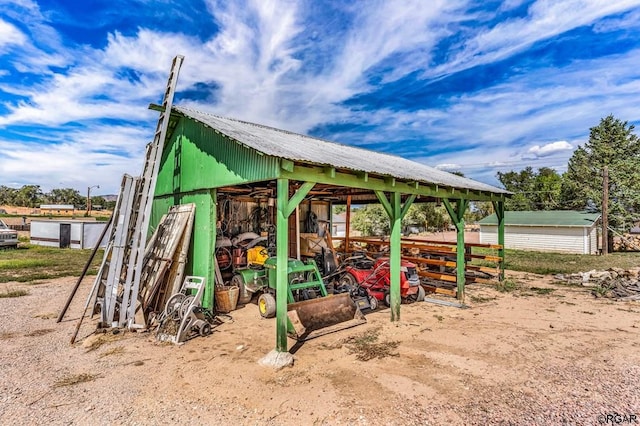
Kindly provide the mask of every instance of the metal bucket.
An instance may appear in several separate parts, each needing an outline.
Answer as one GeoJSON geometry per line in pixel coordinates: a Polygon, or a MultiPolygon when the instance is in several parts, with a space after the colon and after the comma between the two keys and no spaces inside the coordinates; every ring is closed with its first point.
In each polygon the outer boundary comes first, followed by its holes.
{"type": "Polygon", "coordinates": [[[344,293],[288,304],[287,313],[289,321],[288,326],[288,334],[293,338],[297,340],[307,340],[330,333],[366,323],[366,319],[360,310],[351,298],[348,293],[344,293]]]}

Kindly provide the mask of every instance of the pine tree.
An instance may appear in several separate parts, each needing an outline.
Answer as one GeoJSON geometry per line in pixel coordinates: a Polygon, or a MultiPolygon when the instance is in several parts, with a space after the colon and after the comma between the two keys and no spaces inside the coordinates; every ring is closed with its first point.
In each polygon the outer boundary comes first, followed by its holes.
{"type": "Polygon", "coordinates": [[[634,221],[640,220],[640,140],[633,132],[635,127],[610,115],[600,120],[599,125],[591,128],[588,142],[578,147],[569,161],[567,171],[564,176],[562,188],[562,202],[565,207],[580,210],[587,208],[601,210],[603,187],[603,168],[608,165],[609,173],[609,226],[621,230],[627,230],[632,226],[634,221]]]}

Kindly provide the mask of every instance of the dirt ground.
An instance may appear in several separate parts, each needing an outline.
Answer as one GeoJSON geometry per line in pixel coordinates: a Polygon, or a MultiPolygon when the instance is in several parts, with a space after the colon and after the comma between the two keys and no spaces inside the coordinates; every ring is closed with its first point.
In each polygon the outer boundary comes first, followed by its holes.
{"type": "MultiPolygon", "coordinates": [[[[606,415],[640,416],[639,303],[596,299],[584,288],[554,284],[551,277],[507,273],[521,284],[519,290],[503,293],[488,285],[468,285],[467,310],[424,302],[402,306],[400,323],[391,323],[388,308],[367,315],[367,324],[296,345],[290,339],[295,365],[276,371],[258,364],[258,360],[275,347],[275,320],[260,319],[256,306],[251,304],[232,312],[232,320],[217,326],[211,336],[195,338],[180,346],[156,342],[153,334],[131,332],[93,336],[72,346],[68,344],[92,281],[85,280],[65,320],[57,325],[55,320],[76,278],[70,277],[33,285],[14,283],[0,284],[0,292],[25,288],[30,295],[0,300],[0,424],[194,424],[299,425],[313,424],[342,425],[513,424],[605,424],[606,415]]],[[[87,320],[79,336],[90,336],[96,323],[87,320]]]]}

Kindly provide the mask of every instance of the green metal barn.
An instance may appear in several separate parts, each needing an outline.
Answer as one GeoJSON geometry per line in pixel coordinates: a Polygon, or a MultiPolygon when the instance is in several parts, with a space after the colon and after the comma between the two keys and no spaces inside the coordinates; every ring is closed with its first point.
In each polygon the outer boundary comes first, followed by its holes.
{"type": "MultiPolygon", "coordinates": [[[[348,199],[358,204],[381,203],[390,217],[391,321],[400,319],[400,254],[401,220],[412,203],[442,200],[458,230],[457,257],[459,265],[464,265],[464,226],[463,215],[470,201],[492,201],[498,214],[502,219],[507,191],[398,157],[331,142],[282,130],[213,115],[182,107],[173,107],[154,194],[151,224],[153,229],[172,205],[196,203],[195,221],[187,268],[192,274],[207,277],[204,306],[213,306],[215,274],[214,256],[217,234],[221,229],[220,224],[228,220],[228,200],[254,200],[259,205],[263,205],[260,197],[265,195],[273,201],[270,206],[273,213],[277,244],[277,294],[285,294],[287,289],[287,258],[295,256],[300,218],[292,219],[301,205],[308,211],[322,207],[318,212],[329,220],[331,203],[345,204],[348,199]]],[[[287,298],[279,297],[276,302],[276,352],[287,352],[287,298]]],[[[457,267],[458,297],[464,298],[464,268],[457,267]]],[[[499,219],[499,243],[504,241],[504,221],[499,219]]],[[[236,231],[242,231],[246,221],[239,220],[236,231]]]]}

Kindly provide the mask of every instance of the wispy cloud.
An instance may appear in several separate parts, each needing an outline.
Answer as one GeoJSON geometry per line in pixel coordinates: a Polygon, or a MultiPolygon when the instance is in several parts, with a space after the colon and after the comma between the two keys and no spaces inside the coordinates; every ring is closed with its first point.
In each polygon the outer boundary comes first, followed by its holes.
{"type": "Polygon", "coordinates": [[[570,30],[581,26],[594,24],[598,19],[614,14],[629,10],[640,5],[640,0],[624,0],[612,2],[604,2],[600,0],[539,0],[532,3],[525,17],[509,17],[493,26],[488,28],[481,27],[475,31],[475,35],[459,43],[458,51],[450,61],[426,71],[425,75],[430,77],[446,75],[480,65],[502,60],[515,54],[523,51],[537,42],[546,40],[570,30]]]}
{"type": "MultiPolygon", "coordinates": [[[[531,2],[511,0],[489,8],[464,0],[423,2],[419,0],[392,2],[379,0],[360,4],[330,1],[258,0],[206,0],[197,25],[210,27],[209,31],[184,31],[194,23],[192,14],[176,13],[159,26],[145,1],[134,2],[131,10],[145,9],[124,28],[120,10],[112,9],[104,18],[94,17],[90,21],[107,27],[92,43],[75,43],[57,22],[88,29],[60,10],[41,9],[36,2],[0,0],[0,162],[0,181],[33,182],[35,178],[54,186],[66,176],[82,185],[89,183],[116,190],[122,172],[137,174],[145,144],[151,139],[157,114],[146,109],[148,102],[160,102],[171,58],[180,53],[186,57],[178,85],[180,102],[198,109],[305,133],[312,131],[326,138],[396,154],[495,183],[495,170],[545,164],[562,169],[573,148],[584,141],[590,127],[609,112],[631,122],[639,120],[636,103],[640,90],[640,40],[631,29],[639,25],[638,1],[539,0],[531,2]],[[604,53],[572,57],[570,49],[559,53],[563,61],[550,61],[529,49],[544,42],[550,52],[570,30],[592,26],[588,39],[566,39],[581,46],[580,52],[590,51],[582,44],[610,42],[610,49],[604,53]],[[43,166],[18,167],[28,159],[43,166]]],[[[199,6],[195,2],[183,5],[189,10],[199,6]]],[[[122,2],[114,2],[112,8],[122,7],[122,2]]]]}
{"type": "Polygon", "coordinates": [[[17,28],[13,25],[1,19],[0,20],[0,52],[6,52],[6,49],[10,46],[17,46],[24,45],[27,40],[26,36],[17,28]]]}

